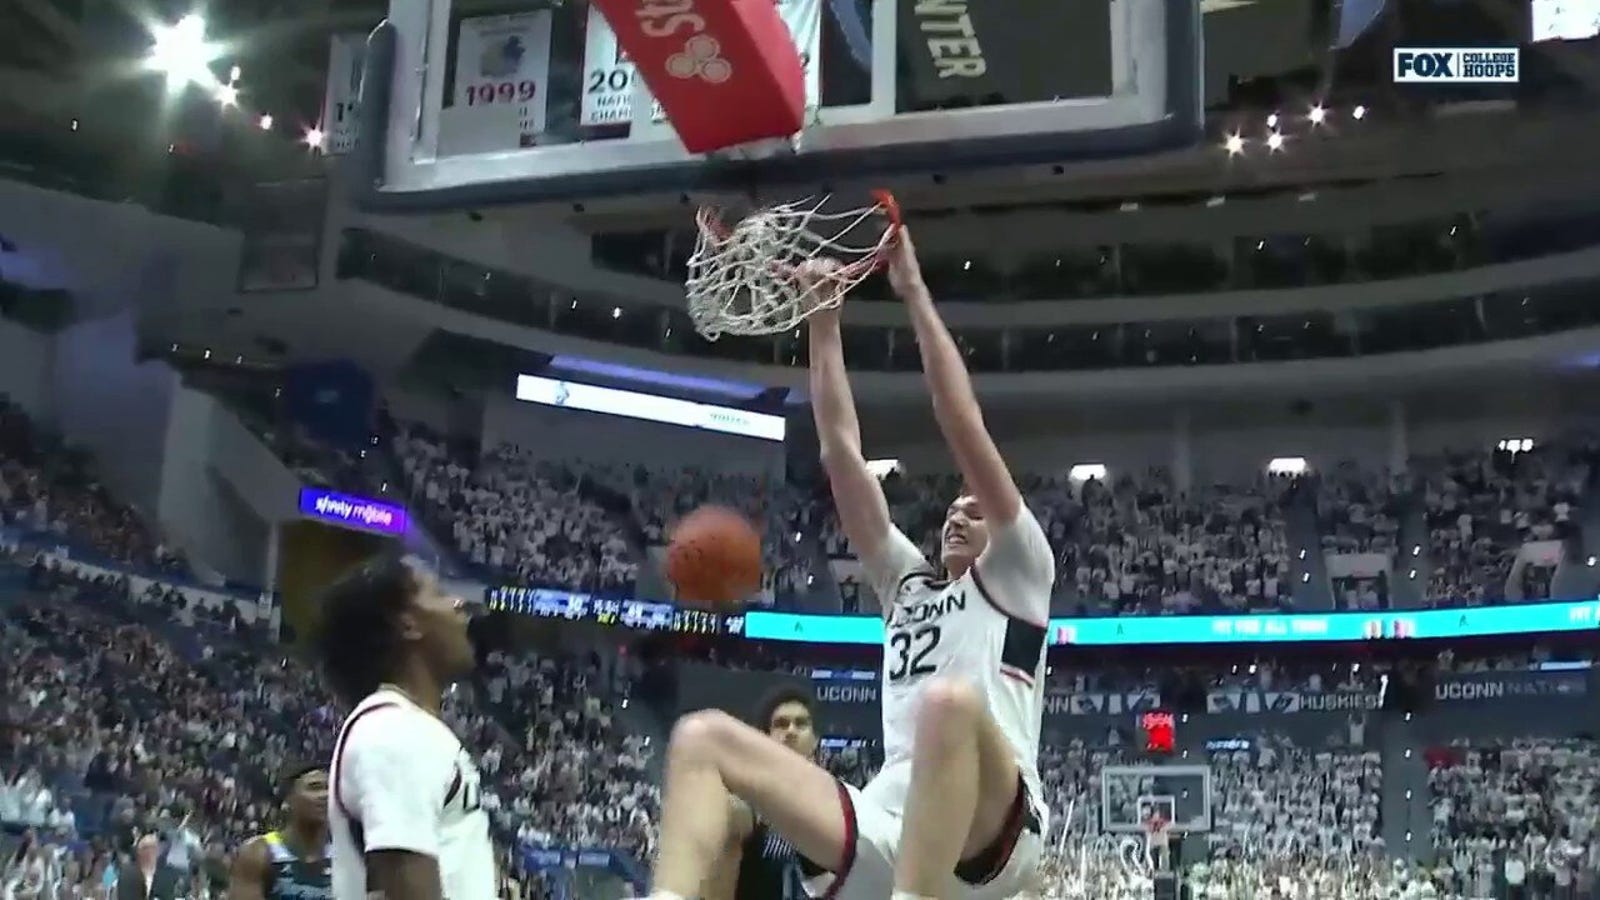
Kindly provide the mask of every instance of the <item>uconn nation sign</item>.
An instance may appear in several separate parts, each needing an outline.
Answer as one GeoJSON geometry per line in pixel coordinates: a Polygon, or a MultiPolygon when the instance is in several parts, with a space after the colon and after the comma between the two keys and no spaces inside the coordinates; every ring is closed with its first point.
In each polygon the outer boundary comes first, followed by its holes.
{"type": "Polygon", "coordinates": [[[1552,671],[1516,671],[1464,673],[1440,677],[1435,686],[1435,699],[1441,702],[1475,702],[1518,701],[1535,698],[1580,700],[1589,696],[1592,673],[1589,669],[1552,671]]]}

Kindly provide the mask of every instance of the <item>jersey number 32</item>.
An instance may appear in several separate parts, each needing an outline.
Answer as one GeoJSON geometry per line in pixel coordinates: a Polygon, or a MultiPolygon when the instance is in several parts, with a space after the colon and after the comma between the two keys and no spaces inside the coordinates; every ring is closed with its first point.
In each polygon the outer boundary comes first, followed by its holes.
{"type": "Polygon", "coordinates": [[[941,626],[929,625],[917,629],[896,631],[891,634],[888,642],[891,658],[889,662],[887,677],[891,683],[934,673],[938,666],[927,659],[938,646],[942,637],[941,626]]]}

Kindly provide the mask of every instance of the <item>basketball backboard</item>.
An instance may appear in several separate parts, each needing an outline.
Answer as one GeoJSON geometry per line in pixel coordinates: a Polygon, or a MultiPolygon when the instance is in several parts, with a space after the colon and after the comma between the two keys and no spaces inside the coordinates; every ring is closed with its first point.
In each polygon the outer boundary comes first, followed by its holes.
{"type": "MultiPolygon", "coordinates": [[[[484,16],[459,12],[455,0],[391,0],[389,16],[369,37],[358,117],[362,139],[351,155],[362,206],[375,210],[412,211],[657,193],[669,194],[786,185],[802,190],[848,183],[894,186],[894,177],[1027,165],[1046,166],[1185,146],[1198,139],[1202,116],[1200,13],[1196,0],[1112,0],[1096,3],[1025,0],[981,4],[958,0],[775,0],[804,66],[808,125],[785,151],[753,163],[690,155],[623,53],[599,6],[575,0],[548,0],[508,14],[484,16]]],[[[671,0],[676,7],[715,0],[671,0]]],[[[330,109],[323,131],[334,131],[330,109]]]]}
{"type": "Polygon", "coordinates": [[[1138,766],[1107,766],[1101,770],[1101,827],[1106,833],[1142,834],[1153,814],[1159,814],[1167,822],[1170,832],[1176,834],[1209,831],[1211,822],[1211,771],[1209,767],[1193,765],[1138,766]]]}

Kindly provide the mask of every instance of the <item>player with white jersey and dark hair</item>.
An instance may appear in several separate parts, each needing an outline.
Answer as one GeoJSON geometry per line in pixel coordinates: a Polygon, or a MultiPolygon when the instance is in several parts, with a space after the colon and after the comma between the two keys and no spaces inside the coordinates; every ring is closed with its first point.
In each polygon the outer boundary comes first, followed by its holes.
{"type": "Polygon", "coordinates": [[[445,591],[434,574],[413,558],[386,553],[359,566],[328,587],[319,601],[323,619],[317,642],[320,659],[336,692],[355,706],[340,728],[329,773],[328,819],[332,853],[332,895],[335,900],[493,900],[498,887],[487,814],[481,805],[480,773],[457,737],[439,716],[444,694],[452,683],[470,673],[476,663],[465,602],[445,591]]]}
{"type": "MultiPolygon", "coordinates": [[[[937,312],[925,286],[910,235],[903,230],[888,260],[891,285],[905,304],[915,332],[937,421],[968,488],[949,508],[941,534],[941,574],[893,524],[881,486],[868,469],[844,361],[838,308],[813,314],[809,321],[810,387],[823,460],[842,525],[880,601],[886,623],[882,676],[885,764],[878,776],[859,792],[764,734],[716,710],[693,713],[678,720],[667,754],[664,805],[653,886],[658,900],[692,897],[700,887],[727,839],[739,800],[820,869],[806,883],[812,896],[853,900],[1008,897],[1033,883],[1047,826],[1037,762],[1042,715],[1047,615],[1054,578],[1054,556],[986,428],[961,352],[937,312]]],[[[826,282],[815,269],[801,274],[826,282]]]]}

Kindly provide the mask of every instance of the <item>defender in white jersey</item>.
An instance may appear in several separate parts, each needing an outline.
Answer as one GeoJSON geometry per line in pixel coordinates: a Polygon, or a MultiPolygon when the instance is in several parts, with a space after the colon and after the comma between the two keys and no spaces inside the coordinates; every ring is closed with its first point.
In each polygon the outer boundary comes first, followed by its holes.
{"type": "Polygon", "coordinates": [[[434,575],[412,559],[385,554],[360,566],[330,586],[319,602],[324,616],[317,649],[334,689],[356,704],[338,732],[329,779],[328,819],[332,852],[332,895],[335,900],[366,900],[376,895],[388,900],[494,900],[498,888],[487,814],[482,807],[480,777],[472,758],[440,716],[442,697],[449,685],[472,670],[475,659],[464,601],[444,592],[434,575]]]}
{"type": "MultiPolygon", "coordinates": [[[[669,747],[661,834],[654,874],[655,895],[662,900],[693,897],[725,842],[742,800],[813,865],[806,886],[817,897],[874,900],[926,897],[1000,900],[1030,885],[1038,865],[1046,822],[1036,762],[1040,732],[1048,602],[1054,579],[1054,556],[985,427],[962,356],[923,284],[909,234],[904,232],[890,258],[889,275],[915,330],[936,419],[969,490],[951,505],[941,535],[940,573],[892,523],[881,486],[867,468],[844,362],[838,309],[824,309],[810,317],[810,388],[822,456],[841,523],[872,583],[886,617],[883,674],[885,769],[861,792],[838,783],[822,769],[720,711],[703,711],[680,718],[669,747]]],[[[815,279],[819,263],[801,273],[815,279]]]]}

